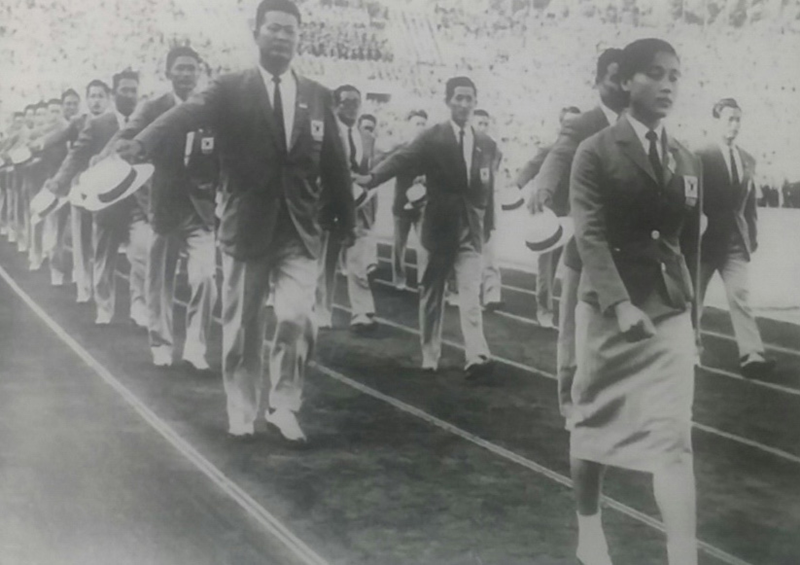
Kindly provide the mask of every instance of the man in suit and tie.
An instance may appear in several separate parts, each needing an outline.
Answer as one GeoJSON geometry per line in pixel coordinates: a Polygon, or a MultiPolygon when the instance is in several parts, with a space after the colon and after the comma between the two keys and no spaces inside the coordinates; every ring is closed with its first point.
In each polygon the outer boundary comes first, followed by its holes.
{"type": "MultiPolygon", "coordinates": [[[[73,260],[72,278],[77,288],[76,302],[85,303],[91,299],[93,291],[92,272],[92,213],[82,208],[70,204],[69,212],[70,218],[70,230],[73,260]]],[[[86,88],[86,101],[88,113],[73,115],[67,122],[56,128],[36,143],[36,150],[45,150],[50,147],[66,144],[68,150],[72,149],[90,119],[103,115],[110,105],[111,88],[102,80],[96,79],[89,82],[86,88]]],[[[69,190],[66,186],[65,193],[69,190]]]]}
{"type": "Polygon", "coordinates": [[[217,236],[222,248],[223,373],[230,435],[253,435],[260,401],[263,378],[263,348],[267,322],[265,302],[271,279],[274,283],[276,328],[269,354],[270,392],[266,418],[290,442],[306,439],[295,414],[301,407],[304,376],[309,356],[313,354],[317,331],[312,317],[321,248],[320,207],[324,201],[343,236],[345,248],[352,242],[355,215],[350,173],[332,105],[331,91],[291,69],[300,34],[301,17],[297,6],[288,0],[262,0],[256,11],[254,37],[261,55],[258,67],[220,76],[205,90],[160,116],[130,141],[120,141],[116,149],[128,159],[153,157],[174,132],[183,134],[205,124],[213,129],[221,163],[221,218],[217,236]]]}
{"type": "Polygon", "coordinates": [[[445,101],[450,108],[450,119],[425,131],[410,144],[381,163],[358,182],[368,188],[374,188],[403,172],[415,175],[427,175],[427,199],[422,220],[422,244],[430,254],[421,282],[420,319],[423,370],[436,372],[440,360],[445,286],[448,277],[454,270],[459,292],[460,321],[465,343],[466,375],[469,380],[478,380],[491,376],[494,366],[483,331],[480,298],[483,245],[494,227],[494,165],[497,155],[497,146],[490,137],[473,129],[469,122],[477,101],[477,89],[469,77],[455,77],[447,80],[445,101]]]}
{"type": "MultiPolygon", "coordinates": [[[[377,198],[370,197],[356,209],[355,243],[348,249],[342,250],[334,229],[325,231],[323,257],[317,292],[317,317],[321,325],[330,327],[332,319],[332,309],[336,285],[336,272],[340,259],[346,273],[348,294],[351,308],[350,326],[353,331],[362,334],[376,330],[374,298],[369,283],[368,273],[370,265],[374,260],[376,243],[372,235],[377,207],[377,198]]],[[[352,176],[368,173],[374,154],[375,136],[361,127],[364,122],[359,116],[362,100],[361,92],[353,85],[345,84],[334,90],[334,100],[338,131],[341,137],[352,176]]]]}
{"type": "Polygon", "coordinates": [[[749,378],[763,376],[774,368],[775,361],[764,357],[764,347],[755,318],[749,303],[749,260],[758,247],[756,193],[754,179],[756,162],[752,156],[735,143],[741,124],[742,111],[734,98],[724,98],[715,104],[712,113],[719,136],[718,140],[700,150],[697,155],[702,159],[705,192],[704,197],[704,210],[709,222],[701,242],[700,291],[703,299],[710,280],[715,272],[719,272],[725,286],[732,321],[739,351],[742,374],[749,378]]]}
{"type": "MultiPolygon", "coordinates": [[[[135,194],[123,200],[93,214],[92,233],[93,268],[92,275],[94,298],[97,310],[95,323],[99,325],[109,325],[115,312],[116,279],[115,272],[120,245],[127,243],[126,251],[130,266],[130,317],[139,327],[147,327],[147,306],[144,286],[147,266],[147,253],[151,237],[151,230],[146,221],[145,212],[135,194]]],[[[89,167],[116,133],[126,125],[137,104],[139,81],[138,74],[127,69],[113,76],[113,111],[89,118],[56,175],[45,186],[57,196],[66,195],[74,178],[89,167]]]]}
{"type": "MultiPolygon", "coordinates": [[[[190,296],[186,312],[186,337],[182,359],[198,370],[209,370],[206,358],[207,337],[217,293],[215,280],[214,207],[215,186],[212,179],[193,179],[187,167],[189,158],[197,146],[209,155],[213,153],[214,136],[204,130],[187,133],[175,131],[162,141],[159,151],[152,156],[155,169],[152,181],[149,216],[154,233],[149,252],[149,265],[146,288],[150,308],[148,325],[150,346],[155,366],[168,366],[172,364],[174,343],[173,320],[174,285],[179,253],[183,250],[187,255],[187,268],[190,296]]],[[[178,46],[171,49],[167,55],[166,72],[172,83],[172,90],[143,104],[109,144],[114,144],[116,139],[130,140],[161,115],[186,101],[196,88],[200,72],[200,57],[191,47],[178,46]]]]}
{"type": "MultiPolygon", "coordinates": [[[[627,105],[627,97],[619,82],[619,69],[621,49],[611,48],[604,51],[597,60],[595,84],[599,97],[598,106],[566,121],[555,143],[545,158],[540,170],[533,180],[533,190],[528,206],[531,213],[538,213],[545,207],[558,207],[563,204],[568,211],[570,170],[577,148],[581,142],[617,121],[619,115],[627,105]]],[[[578,302],[578,284],[583,265],[573,239],[564,247],[564,265],[559,312],[559,333],[557,345],[557,366],[559,402],[562,415],[567,416],[571,405],[570,391],[576,369],[575,350],[575,308],[578,302]]]]}

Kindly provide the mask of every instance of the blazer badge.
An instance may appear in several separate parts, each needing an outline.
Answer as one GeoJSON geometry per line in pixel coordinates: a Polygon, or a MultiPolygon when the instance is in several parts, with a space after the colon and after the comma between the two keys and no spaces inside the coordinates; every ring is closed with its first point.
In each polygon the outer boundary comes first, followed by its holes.
{"type": "Polygon", "coordinates": [[[684,175],[684,181],[685,201],[687,206],[694,207],[697,203],[699,196],[699,185],[697,176],[684,175]]]}
{"type": "Polygon", "coordinates": [[[311,120],[311,130],[312,138],[317,142],[322,142],[324,135],[324,122],[321,120],[311,120]]]}
{"type": "Polygon", "coordinates": [[[201,150],[204,155],[209,155],[213,153],[214,149],[214,137],[203,137],[201,140],[201,150]]]}
{"type": "Polygon", "coordinates": [[[480,178],[483,183],[488,183],[490,180],[490,170],[488,167],[484,167],[480,169],[480,178]]]}

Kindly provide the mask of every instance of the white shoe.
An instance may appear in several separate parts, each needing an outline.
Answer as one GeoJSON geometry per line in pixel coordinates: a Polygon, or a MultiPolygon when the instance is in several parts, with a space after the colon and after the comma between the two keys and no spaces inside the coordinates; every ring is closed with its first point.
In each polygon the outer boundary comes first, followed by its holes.
{"type": "Polygon", "coordinates": [[[586,550],[578,547],[576,554],[577,558],[582,565],[613,565],[613,564],[607,552],[586,550]]]}
{"type": "Polygon", "coordinates": [[[265,414],[266,421],[278,428],[284,438],[289,441],[296,442],[306,442],[307,438],[300,427],[294,412],[286,409],[277,409],[271,412],[269,408],[265,414]]]}
{"type": "Polygon", "coordinates": [[[398,291],[404,291],[408,290],[408,287],[406,282],[398,282],[393,284],[394,288],[398,291]]]}
{"type": "Polygon", "coordinates": [[[184,350],[183,360],[190,365],[195,369],[199,371],[206,371],[211,369],[205,358],[204,354],[199,354],[190,350],[184,350]]]}
{"type": "Polygon", "coordinates": [[[318,311],[315,314],[316,322],[318,329],[328,329],[332,328],[332,316],[323,314],[318,311]]]}
{"type": "Polygon", "coordinates": [[[454,307],[459,305],[459,295],[456,293],[449,293],[446,297],[446,303],[448,306],[452,306],[454,307]]]}
{"type": "Polygon", "coordinates": [[[253,422],[248,423],[244,421],[244,417],[229,417],[229,424],[228,433],[233,436],[240,437],[254,435],[255,431],[253,422]]]}
{"type": "Polygon", "coordinates": [[[151,349],[154,365],[158,367],[168,367],[172,365],[172,352],[171,348],[164,346],[158,346],[151,349]]]}
{"type": "Polygon", "coordinates": [[[540,326],[544,328],[556,328],[553,315],[551,312],[543,311],[537,311],[537,320],[540,326]]]}
{"type": "Polygon", "coordinates": [[[59,271],[51,270],[51,286],[56,287],[60,287],[64,285],[64,281],[65,277],[64,273],[59,271]]]}
{"type": "Polygon", "coordinates": [[[98,313],[95,320],[95,325],[108,325],[111,323],[112,315],[105,313],[98,313]]]}
{"type": "Polygon", "coordinates": [[[84,304],[89,302],[91,299],[91,293],[83,292],[79,288],[78,290],[76,299],[76,303],[80,304],[84,304]]]}
{"type": "Polygon", "coordinates": [[[7,238],[9,243],[15,243],[16,241],[16,234],[13,229],[9,229],[8,233],[7,234],[7,238]]]}

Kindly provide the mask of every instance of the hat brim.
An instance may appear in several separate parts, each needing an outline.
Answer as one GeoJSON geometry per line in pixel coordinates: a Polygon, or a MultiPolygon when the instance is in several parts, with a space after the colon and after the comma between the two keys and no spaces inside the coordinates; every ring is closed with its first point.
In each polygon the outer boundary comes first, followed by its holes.
{"type": "Polygon", "coordinates": [[[149,180],[154,171],[154,167],[151,163],[133,165],[132,168],[135,173],[135,177],[127,189],[108,202],[104,202],[99,199],[96,191],[91,191],[87,193],[86,189],[79,184],[74,187],[70,194],[70,202],[91,212],[96,212],[109,207],[123,200],[137,191],[149,180]]]}
{"type": "Polygon", "coordinates": [[[559,219],[559,230],[548,239],[534,242],[530,241],[526,241],[525,243],[529,250],[538,253],[544,253],[549,252],[564,246],[574,235],[574,224],[571,218],[564,217],[559,219]]]}
{"type": "Polygon", "coordinates": [[[35,225],[42,221],[47,216],[56,212],[66,205],[69,201],[68,197],[61,196],[56,198],[47,208],[40,213],[31,215],[31,221],[32,225],[35,225]]]}
{"type": "Polygon", "coordinates": [[[513,201],[507,201],[501,203],[501,209],[504,211],[509,211],[517,209],[521,207],[524,203],[524,199],[520,196],[519,198],[513,201]]]}

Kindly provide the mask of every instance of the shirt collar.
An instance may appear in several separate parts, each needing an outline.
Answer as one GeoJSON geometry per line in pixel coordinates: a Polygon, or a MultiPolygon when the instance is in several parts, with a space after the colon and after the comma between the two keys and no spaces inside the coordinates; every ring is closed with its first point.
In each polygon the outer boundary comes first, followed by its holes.
{"type": "MultiPolygon", "coordinates": [[[[649,152],[649,141],[646,136],[650,129],[650,128],[638,120],[634,118],[631,114],[627,114],[628,119],[636,134],[643,146],[646,154],[649,152]]],[[[658,140],[664,140],[664,126],[661,122],[658,127],[654,130],[658,136],[658,140]]],[[[659,153],[661,152],[661,148],[659,147],[659,153]]]]}
{"type": "Polygon", "coordinates": [[[347,133],[348,129],[352,128],[355,132],[356,130],[356,125],[349,126],[346,124],[337,116],[336,119],[340,129],[343,133],[347,133]]]}
{"type": "Polygon", "coordinates": [[[722,152],[727,159],[730,153],[731,148],[735,150],[739,148],[738,147],[734,139],[734,141],[731,145],[727,145],[724,141],[720,140],[718,144],[722,152]]]}
{"type": "MultiPolygon", "coordinates": [[[[126,124],[126,117],[122,114],[116,109],[114,109],[114,113],[117,119],[118,123],[120,129],[123,129],[126,124]]],[[[130,116],[128,116],[128,121],[130,120],[130,116]]]]}
{"type": "MultiPolygon", "coordinates": [[[[457,140],[458,140],[462,127],[452,120],[450,120],[451,126],[452,126],[457,140]]],[[[465,137],[468,137],[472,135],[472,128],[469,123],[468,123],[463,126],[465,137]]]]}
{"type": "MultiPolygon", "coordinates": [[[[259,63],[258,69],[266,85],[271,86],[273,84],[272,80],[274,75],[268,71],[259,63]]],[[[296,80],[295,76],[294,71],[291,66],[287,70],[282,73],[278,75],[282,80],[281,81],[282,85],[284,82],[283,78],[287,76],[296,80]]]]}
{"type": "Polygon", "coordinates": [[[601,100],[599,103],[599,107],[605,116],[609,124],[612,125],[617,121],[619,117],[619,113],[612,110],[606,105],[601,100]]]}

